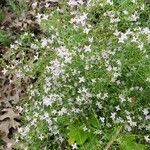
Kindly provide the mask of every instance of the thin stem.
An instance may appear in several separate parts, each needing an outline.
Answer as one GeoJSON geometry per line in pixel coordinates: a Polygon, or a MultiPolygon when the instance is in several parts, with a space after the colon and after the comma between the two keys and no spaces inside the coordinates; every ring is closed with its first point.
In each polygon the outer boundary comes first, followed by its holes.
{"type": "Polygon", "coordinates": [[[120,126],[114,135],[113,135],[111,139],[108,143],[104,149],[105,150],[109,150],[109,149],[111,146],[115,141],[121,131],[123,127],[122,125],[121,128],[120,126]]]}

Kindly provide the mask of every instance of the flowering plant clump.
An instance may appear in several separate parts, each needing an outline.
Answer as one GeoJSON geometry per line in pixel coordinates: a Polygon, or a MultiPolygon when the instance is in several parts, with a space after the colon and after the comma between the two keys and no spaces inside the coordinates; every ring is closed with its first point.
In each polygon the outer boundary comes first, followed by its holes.
{"type": "Polygon", "coordinates": [[[15,148],[22,149],[36,150],[40,149],[51,150],[77,149],[82,150],[114,149],[133,150],[147,150],[150,142],[150,115],[149,111],[150,83],[150,45],[149,13],[149,4],[142,0],[91,0],[87,1],[79,0],[69,0],[67,1],[61,1],[50,10],[46,10],[41,14],[37,14],[36,19],[43,34],[39,37],[31,33],[22,34],[19,40],[10,47],[19,55],[20,59],[12,62],[17,66],[20,76],[26,78],[31,78],[34,82],[28,89],[28,98],[22,102],[23,109],[18,108],[22,113],[22,118],[23,126],[18,129],[15,148]],[[26,52],[29,48],[30,56],[26,52]]]}

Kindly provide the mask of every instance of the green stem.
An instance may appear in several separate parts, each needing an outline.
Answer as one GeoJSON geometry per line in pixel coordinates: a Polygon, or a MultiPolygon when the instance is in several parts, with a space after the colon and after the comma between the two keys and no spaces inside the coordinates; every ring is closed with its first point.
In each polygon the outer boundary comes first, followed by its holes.
{"type": "Polygon", "coordinates": [[[111,146],[115,141],[121,131],[123,127],[122,125],[121,128],[120,126],[114,135],[113,135],[110,141],[109,141],[104,149],[105,150],[109,150],[109,149],[111,146]]]}

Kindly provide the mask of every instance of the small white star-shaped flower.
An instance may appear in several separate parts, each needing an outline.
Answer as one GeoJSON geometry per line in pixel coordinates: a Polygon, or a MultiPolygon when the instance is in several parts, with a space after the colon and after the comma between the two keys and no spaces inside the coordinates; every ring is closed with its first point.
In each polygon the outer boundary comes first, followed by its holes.
{"type": "Polygon", "coordinates": [[[81,83],[85,82],[85,78],[84,77],[80,77],[79,79],[79,83],[81,83]]]}
{"type": "Polygon", "coordinates": [[[5,75],[6,74],[8,70],[6,70],[5,67],[2,71],[3,74],[5,75]]]}
{"type": "Polygon", "coordinates": [[[100,102],[96,102],[96,106],[100,109],[102,109],[102,106],[100,102]]]}
{"type": "Polygon", "coordinates": [[[36,16],[37,19],[40,20],[42,16],[43,15],[38,13],[36,16]]]}
{"type": "Polygon", "coordinates": [[[111,5],[113,5],[113,0],[107,0],[107,3],[111,5]]]}
{"type": "Polygon", "coordinates": [[[120,106],[119,105],[115,107],[116,111],[119,111],[120,110],[120,106]]]}
{"type": "Polygon", "coordinates": [[[126,15],[128,15],[129,12],[126,10],[125,10],[122,12],[126,15]]]}
{"type": "Polygon", "coordinates": [[[105,119],[104,117],[99,117],[99,119],[102,120],[100,121],[104,123],[105,119]]]}
{"type": "Polygon", "coordinates": [[[114,113],[111,113],[110,119],[111,117],[113,121],[114,119],[115,121],[116,115],[115,111],[114,113]]]}
{"type": "Polygon", "coordinates": [[[90,38],[90,36],[88,39],[91,44],[93,41],[93,37],[90,38]]]}
{"type": "Polygon", "coordinates": [[[91,79],[92,83],[96,83],[96,79],[91,79]]]}
{"type": "Polygon", "coordinates": [[[63,115],[63,114],[67,113],[67,110],[64,106],[58,113],[59,115],[63,115]]]}
{"type": "Polygon", "coordinates": [[[10,47],[10,48],[14,49],[12,48],[15,48],[15,45],[11,44],[10,47]]]}
{"type": "Polygon", "coordinates": [[[47,46],[48,42],[47,43],[47,38],[46,40],[45,38],[41,40],[41,44],[43,48],[47,46]]]}
{"type": "Polygon", "coordinates": [[[150,120],[150,115],[147,115],[145,118],[146,120],[150,120]]]}
{"type": "Polygon", "coordinates": [[[150,143],[150,137],[148,136],[144,136],[144,137],[146,141],[146,142],[150,143]]]}
{"type": "Polygon", "coordinates": [[[44,14],[42,19],[44,20],[48,20],[48,18],[49,16],[44,14]]]}
{"type": "Polygon", "coordinates": [[[77,149],[77,144],[75,143],[71,145],[73,150],[77,149]]]}
{"type": "Polygon", "coordinates": [[[145,115],[148,115],[149,112],[147,108],[146,107],[143,111],[144,116],[145,115]]]}
{"type": "Polygon", "coordinates": [[[47,106],[50,106],[52,104],[51,100],[47,97],[46,96],[43,100],[43,104],[47,106]]]}
{"type": "Polygon", "coordinates": [[[86,126],[84,126],[83,129],[83,131],[87,131],[88,130],[86,126]]]}
{"type": "Polygon", "coordinates": [[[90,30],[89,28],[84,28],[84,33],[88,34],[90,30]]]}
{"type": "Polygon", "coordinates": [[[96,96],[97,98],[101,98],[102,96],[101,92],[100,94],[99,92],[96,96]]]}

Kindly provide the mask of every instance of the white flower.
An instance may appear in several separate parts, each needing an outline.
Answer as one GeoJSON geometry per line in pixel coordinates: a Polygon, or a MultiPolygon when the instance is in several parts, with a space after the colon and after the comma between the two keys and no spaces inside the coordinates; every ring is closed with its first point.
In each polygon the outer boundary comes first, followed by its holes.
{"type": "Polygon", "coordinates": [[[103,100],[106,98],[108,98],[108,93],[104,93],[104,95],[100,98],[103,100]]]}
{"type": "Polygon", "coordinates": [[[125,129],[129,132],[133,129],[128,125],[125,125],[125,129]]]}
{"type": "Polygon", "coordinates": [[[118,37],[119,36],[121,32],[118,31],[118,30],[114,30],[116,31],[112,34],[118,37]]]}
{"type": "Polygon", "coordinates": [[[84,14],[80,16],[80,21],[82,25],[82,21],[83,23],[87,18],[87,14],[86,13],[82,13],[84,14]]]}
{"type": "Polygon", "coordinates": [[[86,126],[84,126],[83,129],[83,131],[87,131],[88,130],[86,126]]]}
{"type": "Polygon", "coordinates": [[[145,118],[146,120],[150,120],[150,115],[147,115],[145,118]]]}
{"type": "Polygon", "coordinates": [[[104,123],[105,119],[104,117],[99,117],[99,119],[102,120],[100,121],[104,123]]]}
{"type": "Polygon", "coordinates": [[[91,44],[93,41],[93,37],[90,38],[90,36],[88,39],[91,44]]]}
{"type": "Polygon", "coordinates": [[[121,101],[122,102],[126,101],[125,97],[123,97],[125,96],[121,94],[120,93],[119,98],[121,101]]]}
{"type": "Polygon", "coordinates": [[[143,111],[144,116],[145,115],[148,115],[149,112],[147,108],[146,107],[143,111]]]}
{"type": "Polygon", "coordinates": [[[38,48],[36,44],[31,43],[31,48],[33,49],[37,49],[38,48]]]}
{"type": "Polygon", "coordinates": [[[79,77],[79,83],[81,83],[85,82],[85,78],[83,77],[79,77]]]}
{"type": "Polygon", "coordinates": [[[39,138],[41,141],[45,138],[44,137],[43,135],[40,135],[39,138]]]}
{"type": "Polygon", "coordinates": [[[84,47],[85,52],[91,52],[91,45],[87,46],[84,47]]]}
{"type": "Polygon", "coordinates": [[[43,100],[43,104],[47,106],[50,106],[52,104],[51,100],[47,97],[46,96],[43,100]]]}
{"type": "Polygon", "coordinates": [[[41,22],[42,14],[39,14],[39,12],[36,16],[38,22],[40,23],[41,22]]]}
{"type": "Polygon", "coordinates": [[[63,114],[67,113],[67,110],[64,106],[58,113],[58,115],[62,116],[63,114]]]}
{"type": "Polygon", "coordinates": [[[145,34],[149,35],[150,33],[150,29],[147,27],[143,28],[143,31],[141,31],[145,34]]]}
{"type": "Polygon", "coordinates": [[[132,3],[136,3],[136,0],[131,0],[132,3]]]}
{"type": "Polygon", "coordinates": [[[81,91],[81,92],[86,93],[87,93],[88,90],[84,87],[83,87],[81,91]]]}
{"type": "Polygon", "coordinates": [[[121,110],[119,105],[115,107],[116,111],[117,111],[121,110]]]}
{"type": "Polygon", "coordinates": [[[80,111],[81,110],[77,108],[73,108],[71,111],[75,113],[79,113],[80,111]]]}
{"type": "Polygon", "coordinates": [[[142,44],[141,42],[138,46],[139,49],[142,50],[144,46],[143,42],[142,44]]]}
{"type": "Polygon", "coordinates": [[[129,116],[126,116],[126,118],[130,121],[133,119],[129,116]]]}
{"type": "Polygon", "coordinates": [[[41,44],[43,48],[47,46],[48,43],[46,38],[45,38],[41,40],[41,44]]]}
{"type": "Polygon", "coordinates": [[[137,122],[132,121],[128,121],[129,124],[133,127],[137,126],[137,122]]]}
{"type": "Polygon", "coordinates": [[[84,29],[84,33],[88,34],[90,30],[89,28],[85,27],[84,29]]]}
{"type": "Polygon", "coordinates": [[[16,109],[20,112],[24,111],[22,110],[24,109],[20,106],[16,106],[16,109]]]}
{"type": "Polygon", "coordinates": [[[71,7],[81,4],[79,5],[83,5],[83,0],[69,0],[68,5],[70,5],[71,7]]]}
{"type": "Polygon", "coordinates": [[[125,41],[126,39],[127,41],[127,37],[128,38],[126,33],[122,33],[119,35],[121,35],[118,39],[120,40],[117,42],[121,43],[124,43],[125,41]]]}
{"type": "Polygon", "coordinates": [[[101,98],[102,96],[101,92],[100,94],[99,92],[96,96],[97,98],[101,98]]]}
{"type": "Polygon", "coordinates": [[[114,119],[115,121],[116,115],[115,111],[114,113],[111,113],[110,119],[111,117],[113,121],[114,119]]]}
{"type": "Polygon", "coordinates": [[[108,65],[108,67],[106,69],[109,71],[113,70],[112,69],[111,65],[108,65]]]}
{"type": "Polygon", "coordinates": [[[54,114],[57,114],[57,112],[58,111],[54,110],[53,109],[52,114],[56,115],[54,114]]]}
{"type": "Polygon", "coordinates": [[[58,56],[65,59],[65,63],[71,63],[72,57],[71,53],[69,51],[66,47],[62,46],[60,47],[55,49],[56,52],[58,56]]]}
{"type": "Polygon", "coordinates": [[[110,21],[110,23],[116,23],[120,21],[120,19],[118,18],[111,18],[110,21]]]}
{"type": "Polygon", "coordinates": [[[96,102],[96,106],[100,109],[102,109],[102,106],[100,102],[96,102]]]}
{"type": "Polygon", "coordinates": [[[138,14],[135,13],[131,15],[130,20],[136,22],[134,21],[138,21],[136,20],[140,17],[136,15],[138,14]]]}
{"type": "Polygon", "coordinates": [[[109,58],[109,56],[108,52],[104,51],[103,50],[101,54],[104,59],[109,58]]]}
{"type": "Polygon", "coordinates": [[[49,95],[49,96],[44,98],[43,100],[43,104],[47,106],[51,106],[54,101],[58,98],[58,95],[54,94],[53,94],[49,95]]]}
{"type": "Polygon", "coordinates": [[[125,10],[122,12],[126,15],[128,15],[128,11],[126,10],[125,10]]]}
{"type": "Polygon", "coordinates": [[[48,20],[48,17],[50,16],[43,14],[42,19],[44,20],[48,20]]]}
{"type": "Polygon", "coordinates": [[[107,3],[111,5],[113,5],[113,0],[107,0],[107,3]]]}
{"type": "Polygon", "coordinates": [[[146,80],[146,81],[150,82],[150,78],[149,76],[146,80]]]}
{"type": "Polygon", "coordinates": [[[51,5],[48,3],[46,3],[45,6],[47,8],[51,5]]]}
{"type": "Polygon", "coordinates": [[[5,75],[6,74],[8,70],[6,70],[5,67],[2,71],[3,74],[5,75]]]}
{"type": "Polygon", "coordinates": [[[38,60],[39,56],[38,55],[34,55],[34,60],[38,60]]]}
{"type": "Polygon", "coordinates": [[[143,11],[145,9],[145,5],[143,4],[140,9],[143,11]]]}
{"type": "Polygon", "coordinates": [[[60,73],[61,75],[63,64],[60,63],[57,58],[49,63],[52,65],[49,67],[48,67],[51,71],[54,77],[59,77],[60,73]]]}
{"type": "Polygon", "coordinates": [[[86,24],[87,14],[83,13],[83,15],[81,15],[77,16],[77,15],[73,18],[71,18],[70,23],[82,24],[80,25],[85,26],[86,24]]]}
{"type": "Polygon", "coordinates": [[[12,43],[10,46],[11,49],[14,49],[15,47],[14,43],[13,45],[12,43]]]}
{"type": "Polygon", "coordinates": [[[36,8],[38,3],[37,2],[33,2],[35,3],[32,3],[32,8],[35,9],[36,8]]]}
{"type": "Polygon", "coordinates": [[[92,83],[96,83],[96,79],[91,79],[92,83]]]}
{"type": "Polygon", "coordinates": [[[77,149],[77,144],[75,143],[71,145],[73,150],[77,149]]]}
{"type": "Polygon", "coordinates": [[[148,136],[144,136],[144,137],[146,141],[146,142],[150,143],[150,137],[148,136]]]}

